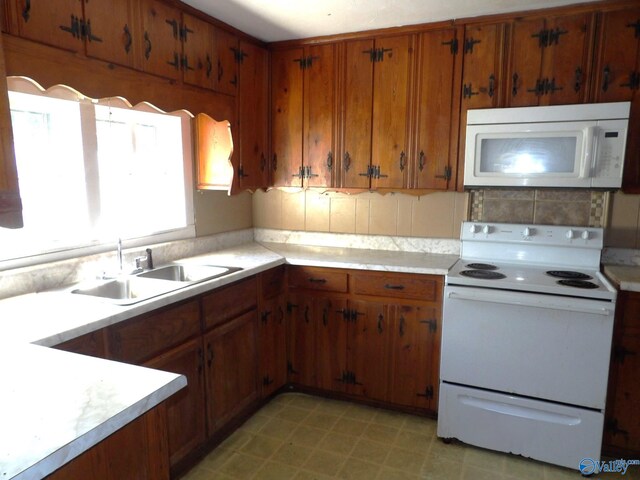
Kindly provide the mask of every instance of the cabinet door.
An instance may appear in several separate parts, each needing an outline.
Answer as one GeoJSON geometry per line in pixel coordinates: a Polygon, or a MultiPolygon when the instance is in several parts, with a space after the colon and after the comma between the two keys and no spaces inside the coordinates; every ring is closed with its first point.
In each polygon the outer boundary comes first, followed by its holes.
{"type": "Polygon", "coordinates": [[[307,386],[315,386],[316,382],[315,340],[316,332],[316,324],[313,320],[313,301],[310,296],[299,294],[290,294],[287,306],[287,342],[287,369],[289,382],[307,386]]]}
{"type": "Polygon", "coordinates": [[[58,0],[54,2],[23,0],[16,0],[17,9],[14,13],[14,21],[17,20],[18,36],[75,52],[81,52],[85,49],[82,37],[81,24],[83,20],[83,0],[58,0]]]}
{"type": "Polygon", "coordinates": [[[458,122],[458,112],[460,99],[458,82],[461,68],[461,56],[455,46],[461,41],[458,30],[454,29],[439,30],[422,33],[419,38],[419,64],[417,70],[417,99],[416,148],[413,155],[415,176],[414,186],[418,188],[439,189],[444,190],[455,184],[454,172],[456,165],[458,122]]]}
{"type": "Polygon", "coordinates": [[[171,351],[146,363],[147,367],[184,375],[187,379],[187,386],[166,400],[168,440],[170,461],[173,466],[204,441],[206,432],[205,425],[204,376],[204,358],[201,337],[186,343],[171,351]]]}
{"type": "Polygon", "coordinates": [[[257,311],[253,310],[212,331],[204,336],[206,365],[208,432],[209,436],[258,398],[258,377],[257,362],[258,358],[257,343],[257,311]]]}
{"type": "Polygon", "coordinates": [[[239,109],[239,157],[242,175],[238,175],[240,189],[249,189],[266,188],[269,183],[269,170],[267,165],[268,149],[268,52],[262,48],[247,42],[241,41],[240,48],[243,59],[239,67],[239,79],[240,85],[238,97],[239,109]]]}
{"type": "Polygon", "coordinates": [[[343,124],[342,129],[343,145],[340,163],[341,187],[346,188],[370,188],[369,168],[371,160],[371,140],[373,89],[373,63],[369,52],[373,50],[375,43],[371,40],[346,41],[345,51],[344,72],[343,124]]]}
{"type": "Polygon", "coordinates": [[[271,93],[272,115],[272,178],[274,186],[302,186],[302,179],[300,175],[300,170],[302,166],[302,140],[303,90],[303,75],[301,64],[303,57],[303,51],[300,47],[295,49],[272,52],[272,89],[271,93]]]}
{"type": "Polygon", "coordinates": [[[214,31],[212,25],[204,21],[183,12],[182,38],[183,36],[183,55],[181,59],[182,65],[184,82],[193,85],[205,88],[213,88],[214,80],[213,64],[214,60],[213,41],[214,31]]]}
{"type": "Polygon", "coordinates": [[[374,72],[371,163],[374,170],[371,179],[371,188],[406,188],[408,167],[410,115],[409,94],[410,77],[412,69],[414,45],[412,36],[403,36],[386,38],[376,41],[376,49],[382,59],[375,63],[374,72]]]}
{"type": "Polygon", "coordinates": [[[437,348],[436,335],[439,325],[439,313],[435,307],[396,305],[393,309],[393,329],[391,333],[390,378],[389,401],[396,404],[432,410],[437,409],[437,398],[438,378],[437,369],[439,352],[437,348]]]}
{"type": "Polygon", "coordinates": [[[216,65],[216,71],[214,87],[219,92],[231,95],[237,94],[238,80],[238,64],[240,60],[240,54],[238,40],[236,36],[222,29],[215,29],[215,39],[217,56],[216,65]]]}
{"type": "Polygon", "coordinates": [[[346,300],[330,297],[313,297],[313,320],[316,325],[316,355],[317,387],[323,389],[331,391],[345,391],[347,383],[345,373],[347,369],[347,328],[350,320],[348,313],[346,300]]]}
{"type": "Polygon", "coordinates": [[[469,26],[465,27],[465,37],[463,45],[463,73],[458,156],[457,181],[457,189],[462,192],[463,188],[467,109],[492,108],[502,106],[504,92],[502,76],[503,72],[505,24],[490,24],[469,26]]]}
{"type": "Polygon", "coordinates": [[[321,186],[332,186],[333,167],[335,147],[336,101],[336,44],[327,44],[309,47],[305,51],[306,66],[304,70],[304,136],[303,141],[304,151],[303,164],[306,170],[305,184],[310,187],[321,186]]]}
{"type": "Polygon", "coordinates": [[[544,18],[536,18],[532,19],[519,19],[513,22],[510,55],[509,81],[510,89],[507,98],[509,107],[538,105],[540,97],[537,87],[542,75],[542,63],[543,49],[548,47],[548,36],[546,32],[546,24],[544,18]]]}
{"type": "Polygon", "coordinates": [[[636,26],[640,21],[640,8],[616,10],[603,13],[598,43],[599,47],[596,69],[594,97],[596,102],[608,102],[631,101],[631,110],[627,140],[625,164],[623,171],[623,191],[631,193],[640,193],[640,56],[640,37],[636,26]]]}
{"type": "Polygon", "coordinates": [[[141,40],[134,30],[136,27],[133,22],[134,17],[132,0],[118,0],[109,2],[95,2],[89,1],[84,3],[84,12],[86,24],[91,27],[86,38],[86,51],[88,56],[130,67],[134,67],[134,49],[139,49],[141,45],[134,45],[134,37],[139,44],[141,40]]]}
{"type": "Polygon", "coordinates": [[[287,362],[286,349],[286,324],[285,319],[286,301],[284,295],[265,300],[260,313],[259,338],[259,380],[261,387],[261,398],[266,398],[286,383],[287,362]]]}
{"type": "Polygon", "coordinates": [[[180,59],[181,52],[180,27],[180,10],[158,0],[140,0],[141,28],[140,32],[142,49],[142,65],[143,71],[176,80],[181,76],[180,59]]]}
{"type": "Polygon", "coordinates": [[[349,301],[349,308],[354,311],[354,320],[349,329],[349,336],[348,340],[349,348],[348,360],[349,370],[354,373],[355,381],[349,388],[349,393],[363,396],[367,398],[383,401],[388,401],[389,344],[392,322],[390,315],[389,306],[379,302],[361,301],[349,301]]]}

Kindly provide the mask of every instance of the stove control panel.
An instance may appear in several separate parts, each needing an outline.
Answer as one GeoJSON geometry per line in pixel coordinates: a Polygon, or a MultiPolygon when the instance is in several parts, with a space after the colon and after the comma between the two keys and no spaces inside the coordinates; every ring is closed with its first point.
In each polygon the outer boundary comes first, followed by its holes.
{"type": "Polygon", "coordinates": [[[461,233],[461,240],[468,240],[494,242],[521,243],[547,245],[562,245],[581,246],[593,248],[602,248],[603,242],[603,230],[600,228],[572,226],[537,225],[494,223],[463,222],[461,233]]]}

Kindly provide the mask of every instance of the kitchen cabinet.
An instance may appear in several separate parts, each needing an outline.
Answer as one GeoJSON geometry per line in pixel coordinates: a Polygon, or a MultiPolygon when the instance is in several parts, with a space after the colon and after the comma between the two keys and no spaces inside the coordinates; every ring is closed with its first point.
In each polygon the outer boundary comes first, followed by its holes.
{"type": "Polygon", "coordinates": [[[461,47],[463,54],[461,105],[460,110],[460,125],[456,184],[459,191],[463,190],[466,127],[468,109],[494,108],[503,106],[505,93],[503,86],[503,73],[505,60],[504,49],[507,25],[503,23],[471,25],[465,26],[464,42],[461,47]]]}
{"type": "Polygon", "coordinates": [[[333,185],[334,162],[336,130],[336,87],[337,83],[336,44],[325,44],[280,51],[276,50],[272,54],[272,115],[273,185],[278,186],[293,186],[302,187],[329,186],[333,185]]]}
{"type": "Polygon", "coordinates": [[[287,378],[289,383],[305,386],[316,386],[316,357],[315,350],[316,322],[312,321],[313,304],[314,299],[306,295],[289,293],[287,304],[287,378]]]}
{"type": "Polygon", "coordinates": [[[142,46],[141,63],[142,71],[175,80],[181,79],[181,57],[182,49],[180,33],[181,23],[181,11],[174,7],[159,0],[139,0],[140,18],[139,42],[142,46]]]}
{"type": "Polygon", "coordinates": [[[242,61],[245,56],[239,48],[238,39],[236,36],[222,29],[215,28],[216,60],[215,79],[214,88],[216,91],[230,95],[236,95],[238,88],[238,66],[242,61]]]}
{"type": "Polygon", "coordinates": [[[594,13],[578,13],[544,18],[527,18],[514,20],[511,26],[510,62],[509,67],[509,92],[507,96],[507,105],[512,107],[519,106],[568,104],[584,103],[587,99],[589,85],[593,39],[594,13]]]}
{"type": "Polygon", "coordinates": [[[618,295],[616,316],[609,377],[608,393],[603,444],[603,450],[605,454],[616,456],[620,455],[629,458],[636,458],[640,453],[640,413],[637,406],[640,401],[640,386],[637,380],[638,371],[640,371],[640,293],[625,291],[621,291],[618,295]]]}
{"type": "Polygon", "coordinates": [[[357,40],[345,42],[345,59],[342,137],[343,141],[343,150],[341,158],[341,188],[408,188],[409,143],[411,100],[410,92],[411,76],[414,61],[415,41],[411,34],[370,40],[357,40]]]}
{"type": "Polygon", "coordinates": [[[214,80],[214,27],[210,24],[191,15],[183,13],[181,30],[183,53],[181,57],[181,66],[183,73],[183,79],[185,83],[204,88],[213,88],[214,80]]]}
{"type": "Polygon", "coordinates": [[[426,32],[420,34],[418,41],[418,58],[416,88],[417,103],[415,128],[416,146],[412,152],[413,166],[413,177],[412,186],[416,188],[437,189],[445,190],[451,188],[455,189],[455,179],[457,163],[457,143],[459,122],[460,92],[459,88],[462,68],[462,55],[460,47],[464,30],[460,27],[426,32]]]}
{"type": "Polygon", "coordinates": [[[170,476],[167,449],[166,415],[165,404],[161,403],[140,417],[134,420],[45,478],[49,480],[62,480],[86,478],[101,480],[137,479],[142,480],[169,480],[170,476]]]}
{"type": "Polygon", "coordinates": [[[239,65],[239,92],[238,99],[239,137],[237,141],[238,149],[238,163],[236,167],[236,173],[237,185],[241,190],[250,189],[266,188],[269,184],[270,165],[268,164],[269,152],[269,80],[268,76],[269,68],[269,58],[267,50],[248,42],[240,41],[240,50],[242,59],[239,65]]]}
{"type": "Polygon", "coordinates": [[[141,48],[135,18],[134,9],[137,4],[134,0],[118,0],[109,2],[98,2],[84,1],[84,17],[87,30],[85,38],[86,52],[87,56],[129,67],[135,67],[135,52],[141,48]]]}
{"type": "Polygon", "coordinates": [[[315,328],[315,353],[316,387],[331,391],[345,391],[347,384],[347,349],[348,313],[347,300],[338,296],[311,294],[309,298],[312,308],[310,316],[315,328]]]}
{"type": "Polygon", "coordinates": [[[260,315],[259,330],[259,379],[261,390],[261,397],[266,398],[286,384],[287,361],[286,354],[286,322],[285,267],[281,266],[262,273],[259,278],[260,289],[259,308],[260,315]]]}
{"type": "Polygon", "coordinates": [[[253,402],[257,400],[259,395],[257,363],[258,359],[257,340],[257,310],[254,309],[212,330],[204,336],[206,368],[207,414],[208,433],[210,436],[221,427],[253,402]]]}
{"type": "Polygon", "coordinates": [[[202,304],[203,324],[205,330],[215,327],[231,320],[250,310],[256,309],[257,305],[258,286],[256,277],[253,276],[246,279],[241,280],[230,285],[216,289],[202,297],[202,304]]]}
{"type": "Polygon", "coordinates": [[[598,38],[598,46],[595,73],[594,101],[599,102],[612,102],[627,101],[631,102],[631,109],[622,187],[625,192],[632,193],[640,193],[640,8],[615,9],[602,13],[598,38]]]}
{"type": "Polygon", "coordinates": [[[202,340],[199,336],[145,363],[143,366],[184,375],[187,379],[187,386],[166,400],[168,445],[170,464],[175,465],[187,455],[204,442],[206,433],[205,424],[204,359],[202,340]]]}
{"type": "Polygon", "coordinates": [[[10,108],[7,90],[6,71],[2,35],[0,35],[0,227],[11,228],[19,228],[23,226],[22,205],[20,197],[12,130],[10,108]]]}

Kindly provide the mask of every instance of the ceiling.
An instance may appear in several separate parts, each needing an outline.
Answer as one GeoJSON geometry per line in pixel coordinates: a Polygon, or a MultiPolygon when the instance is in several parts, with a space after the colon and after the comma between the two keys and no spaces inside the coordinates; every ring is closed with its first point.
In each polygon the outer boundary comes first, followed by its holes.
{"type": "Polygon", "coordinates": [[[181,0],[184,2],[248,34],[267,42],[311,37],[447,20],[451,19],[552,7],[597,0],[320,0],[181,0]]]}

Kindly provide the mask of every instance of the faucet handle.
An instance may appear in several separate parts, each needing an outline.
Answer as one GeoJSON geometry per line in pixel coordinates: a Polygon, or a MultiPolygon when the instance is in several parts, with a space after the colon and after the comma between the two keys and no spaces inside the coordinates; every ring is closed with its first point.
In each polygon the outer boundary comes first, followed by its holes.
{"type": "Polygon", "coordinates": [[[147,268],[150,270],[154,268],[152,253],[152,249],[147,247],[146,252],[147,268]]]}

